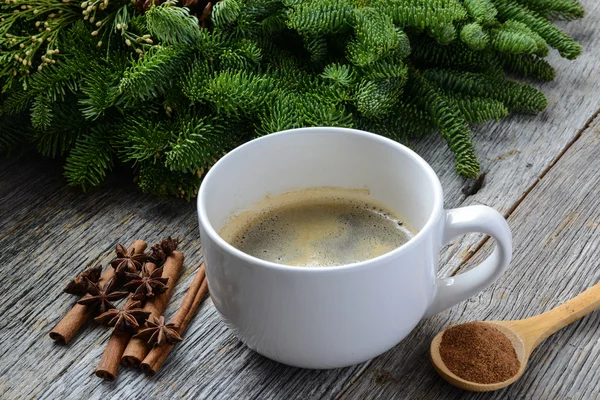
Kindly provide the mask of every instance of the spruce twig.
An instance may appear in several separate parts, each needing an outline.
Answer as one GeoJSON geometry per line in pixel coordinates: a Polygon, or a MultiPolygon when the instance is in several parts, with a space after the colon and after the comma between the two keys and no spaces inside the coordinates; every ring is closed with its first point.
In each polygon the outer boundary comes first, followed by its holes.
{"type": "Polygon", "coordinates": [[[479,167],[468,125],[503,118],[510,112],[538,113],[548,105],[543,94],[531,86],[508,79],[504,71],[536,79],[554,80],[555,71],[545,58],[551,46],[567,59],[577,58],[583,47],[551,23],[550,18],[581,19],[585,10],[576,0],[320,0],[167,0],[7,0],[0,4],[0,152],[32,147],[48,157],[66,156],[65,173],[68,183],[86,190],[101,184],[116,162],[132,167],[137,184],[145,192],[188,198],[194,195],[205,172],[219,157],[243,142],[270,132],[304,126],[338,126],[363,128],[402,141],[439,131],[454,155],[459,175],[477,177],[479,167]]]}

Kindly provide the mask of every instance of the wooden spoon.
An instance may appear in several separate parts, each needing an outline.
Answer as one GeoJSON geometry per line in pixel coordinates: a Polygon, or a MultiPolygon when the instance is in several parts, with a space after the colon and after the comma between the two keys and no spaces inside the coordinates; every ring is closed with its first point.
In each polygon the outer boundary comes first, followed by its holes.
{"type": "Polygon", "coordinates": [[[514,376],[504,381],[490,384],[482,384],[465,380],[452,373],[445,365],[440,355],[439,349],[445,330],[436,335],[431,344],[430,353],[436,371],[448,382],[462,389],[472,391],[481,392],[498,390],[511,384],[521,377],[524,372],[531,353],[544,340],[559,330],[588,314],[600,308],[600,282],[567,302],[547,312],[527,319],[508,321],[489,321],[482,322],[490,325],[502,332],[512,343],[520,363],[520,368],[514,376]]]}

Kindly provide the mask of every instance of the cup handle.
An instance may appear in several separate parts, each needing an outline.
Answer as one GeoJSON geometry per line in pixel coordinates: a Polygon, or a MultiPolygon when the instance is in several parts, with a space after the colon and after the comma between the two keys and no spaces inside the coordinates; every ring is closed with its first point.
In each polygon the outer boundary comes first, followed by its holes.
{"type": "Polygon", "coordinates": [[[471,297],[485,289],[498,279],[510,262],[512,255],[512,236],[507,222],[501,214],[492,208],[481,205],[445,210],[446,216],[443,231],[443,243],[447,243],[457,236],[471,232],[478,232],[488,234],[496,240],[497,245],[491,255],[480,264],[467,272],[451,277],[436,280],[437,293],[424,317],[429,317],[471,297]]]}

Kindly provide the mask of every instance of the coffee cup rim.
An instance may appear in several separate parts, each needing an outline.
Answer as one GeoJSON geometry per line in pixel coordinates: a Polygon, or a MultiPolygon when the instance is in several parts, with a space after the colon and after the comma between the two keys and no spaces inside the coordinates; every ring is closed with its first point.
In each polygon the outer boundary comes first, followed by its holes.
{"type": "Polygon", "coordinates": [[[443,193],[441,184],[437,175],[431,166],[413,150],[393,140],[377,134],[350,128],[328,127],[307,127],[305,128],[296,128],[277,132],[254,139],[237,147],[218,160],[207,173],[199,189],[197,197],[197,210],[200,221],[206,233],[221,250],[232,254],[250,264],[277,270],[294,271],[330,271],[340,271],[358,268],[363,268],[397,256],[422,242],[433,228],[440,217],[443,209],[443,193]],[[380,256],[363,261],[335,266],[305,266],[301,267],[282,264],[261,259],[250,255],[236,248],[224,240],[212,226],[203,200],[208,194],[206,188],[218,169],[220,164],[224,163],[229,156],[253,146],[258,142],[270,140],[277,136],[295,135],[300,134],[305,135],[314,132],[323,132],[324,130],[334,132],[365,137],[394,147],[406,155],[414,159],[425,172],[429,179],[433,190],[433,210],[427,221],[417,234],[404,244],[393,250],[380,256]]]}

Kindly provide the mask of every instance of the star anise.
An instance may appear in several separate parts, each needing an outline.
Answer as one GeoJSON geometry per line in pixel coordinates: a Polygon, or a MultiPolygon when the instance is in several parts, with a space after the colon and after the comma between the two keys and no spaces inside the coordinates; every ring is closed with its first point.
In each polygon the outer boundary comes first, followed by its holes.
{"type": "Polygon", "coordinates": [[[111,265],[115,270],[117,276],[122,277],[125,272],[135,273],[141,270],[144,263],[150,259],[146,254],[141,253],[136,255],[134,249],[128,250],[123,246],[121,244],[117,244],[115,251],[116,251],[117,256],[112,262],[111,260],[111,265]]]}
{"type": "Polygon", "coordinates": [[[157,265],[162,265],[165,261],[167,257],[173,253],[177,249],[178,243],[178,239],[173,239],[170,237],[166,238],[157,243],[151,246],[149,259],[157,265]]]}
{"type": "Polygon", "coordinates": [[[149,317],[150,312],[147,312],[140,308],[142,302],[136,301],[128,302],[125,306],[120,309],[111,309],[96,317],[94,320],[106,326],[113,327],[115,331],[123,333],[128,332],[132,333],[136,332],[139,327],[144,324],[145,320],[149,317]]]}
{"type": "Polygon", "coordinates": [[[165,284],[168,282],[168,278],[163,278],[161,277],[163,270],[162,268],[155,269],[152,273],[148,273],[147,269],[144,266],[141,275],[136,274],[126,273],[125,277],[130,281],[123,286],[131,292],[134,293],[133,298],[136,300],[143,300],[165,292],[169,287],[165,284]]]}
{"type": "Polygon", "coordinates": [[[65,293],[82,296],[87,292],[87,283],[86,279],[94,283],[97,283],[101,275],[102,269],[102,265],[97,265],[96,267],[90,268],[86,270],[80,274],[66,285],[66,286],[63,290],[65,293]]]}
{"type": "Polygon", "coordinates": [[[182,341],[183,340],[177,331],[177,327],[173,323],[165,324],[165,316],[160,316],[159,318],[153,317],[153,321],[148,320],[146,323],[147,324],[147,328],[141,330],[134,337],[140,338],[147,341],[151,345],[174,344],[182,341]]]}
{"type": "Polygon", "coordinates": [[[105,284],[103,288],[100,288],[98,284],[87,280],[87,293],[91,296],[85,296],[76,303],[92,307],[97,313],[101,314],[116,307],[110,302],[113,301],[118,300],[128,296],[128,292],[111,292],[115,285],[115,279],[113,278],[105,284]]]}

